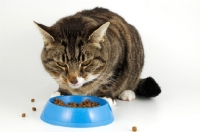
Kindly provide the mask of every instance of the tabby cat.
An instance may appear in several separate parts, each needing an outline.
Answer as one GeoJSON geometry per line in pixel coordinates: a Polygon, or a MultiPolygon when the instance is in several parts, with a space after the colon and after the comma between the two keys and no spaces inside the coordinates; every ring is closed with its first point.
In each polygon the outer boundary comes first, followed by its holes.
{"type": "Polygon", "coordinates": [[[129,101],[135,99],[135,94],[148,97],[154,97],[160,94],[161,90],[158,84],[150,77],[144,79],[140,79],[140,75],[144,64],[144,51],[140,36],[135,27],[127,23],[122,17],[115,13],[103,8],[95,8],[91,10],[84,10],[73,15],[61,19],[53,25],[49,27],[43,25],[35,22],[43,37],[44,43],[44,47],[41,56],[42,62],[46,70],[55,80],[59,85],[58,91],[54,93],[54,96],[59,95],[91,95],[103,97],[112,105],[116,105],[115,99],[117,98],[129,101]]]}

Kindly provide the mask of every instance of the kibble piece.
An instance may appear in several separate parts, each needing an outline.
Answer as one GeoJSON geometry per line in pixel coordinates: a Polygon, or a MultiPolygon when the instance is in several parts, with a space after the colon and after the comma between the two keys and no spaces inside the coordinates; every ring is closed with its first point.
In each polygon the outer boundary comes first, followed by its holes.
{"type": "Polygon", "coordinates": [[[36,108],[34,107],[31,108],[33,109],[31,110],[36,111],[36,108]]]}
{"type": "Polygon", "coordinates": [[[24,113],[22,113],[22,117],[25,117],[27,115],[24,113]]]}
{"type": "Polygon", "coordinates": [[[132,129],[132,131],[135,131],[133,132],[137,131],[137,127],[135,126],[133,126],[132,129]]]}
{"type": "Polygon", "coordinates": [[[87,107],[92,107],[90,102],[89,104],[88,102],[87,107]]]}
{"type": "Polygon", "coordinates": [[[54,98],[56,99],[52,102],[55,104],[60,106],[64,106],[77,108],[80,107],[78,108],[95,107],[100,105],[96,102],[92,102],[88,99],[85,100],[85,101],[78,103],[74,102],[70,102],[66,104],[61,100],[58,99],[58,98],[54,98]]]}
{"type": "Polygon", "coordinates": [[[34,102],[35,100],[36,99],[31,99],[31,102],[34,102]]]}
{"type": "Polygon", "coordinates": [[[88,99],[87,99],[83,102],[88,103],[91,101],[88,99]]]}

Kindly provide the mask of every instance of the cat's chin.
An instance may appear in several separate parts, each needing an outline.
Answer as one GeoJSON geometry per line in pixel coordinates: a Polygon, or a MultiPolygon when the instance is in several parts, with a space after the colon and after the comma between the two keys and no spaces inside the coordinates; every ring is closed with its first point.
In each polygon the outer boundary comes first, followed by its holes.
{"type": "Polygon", "coordinates": [[[81,87],[82,86],[84,85],[82,84],[74,84],[76,85],[72,84],[68,84],[70,88],[71,87],[73,89],[77,89],[81,87]]]}

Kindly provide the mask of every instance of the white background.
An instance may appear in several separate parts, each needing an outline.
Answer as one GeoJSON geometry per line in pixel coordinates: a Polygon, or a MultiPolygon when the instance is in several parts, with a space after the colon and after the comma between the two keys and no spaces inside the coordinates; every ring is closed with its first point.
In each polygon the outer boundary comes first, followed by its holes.
{"type": "Polygon", "coordinates": [[[76,132],[80,131],[95,132],[101,131],[108,132],[130,132],[133,126],[138,126],[138,132],[198,132],[200,128],[199,122],[200,118],[200,79],[200,52],[200,0],[194,0],[128,0],[124,1],[110,0],[100,0],[96,1],[92,0],[41,0],[37,1],[25,0],[1,0],[0,3],[0,132],[61,132],[72,131],[76,132]],[[34,21],[50,26],[55,23],[58,19],[75,13],[84,9],[90,9],[97,6],[107,8],[119,14],[138,29],[142,38],[145,50],[145,64],[142,77],[153,76],[162,88],[162,92],[157,98],[147,99],[138,97],[132,102],[117,101],[117,106],[113,108],[115,120],[112,124],[105,126],[93,128],[85,128],[83,129],[62,127],[50,125],[40,120],[40,115],[45,104],[50,96],[58,87],[54,80],[47,74],[42,66],[40,59],[40,54],[43,47],[42,37],[33,22],[34,21]],[[30,98],[35,98],[37,102],[31,103],[30,98]],[[37,112],[32,112],[33,105],[37,108],[37,112]],[[20,117],[23,112],[27,114],[26,118],[20,117]]]}

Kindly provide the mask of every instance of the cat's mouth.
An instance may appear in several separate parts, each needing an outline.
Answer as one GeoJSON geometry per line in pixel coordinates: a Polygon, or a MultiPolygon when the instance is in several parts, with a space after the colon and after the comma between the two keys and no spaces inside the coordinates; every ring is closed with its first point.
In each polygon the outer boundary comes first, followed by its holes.
{"type": "Polygon", "coordinates": [[[86,79],[81,78],[83,77],[77,78],[78,82],[77,84],[68,83],[69,86],[74,89],[77,89],[88,84],[89,83],[90,83],[96,79],[100,74],[89,74],[86,79]]]}
{"type": "Polygon", "coordinates": [[[71,88],[74,89],[78,89],[88,84],[89,83],[90,83],[96,79],[98,77],[99,77],[100,74],[89,74],[85,79],[81,77],[77,77],[76,79],[76,83],[71,82],[65,78],[63,77],[58,78],[60,79],[56,79],[57,83],[62,85],[65,86],[63,85],[67,85],[71,88]]]}
{"type": "Polygon", "coordinates": [[[85,84],[84,78],[80,77],[78,77],[76,78],[77,82],[75,83],[70,83],[72,82],[68,81],[69,88],[70,87],[74,89],[77,89],[83,86],[84,82],[85,84]]]}
{"type": "Polygon", "coordinates": [[[70,84],[72,83],[68,84],[71,88],[76,89],[80,88],[83,84],[81,83],[77,84],[79,83],[75,84],[70,84]]]}

